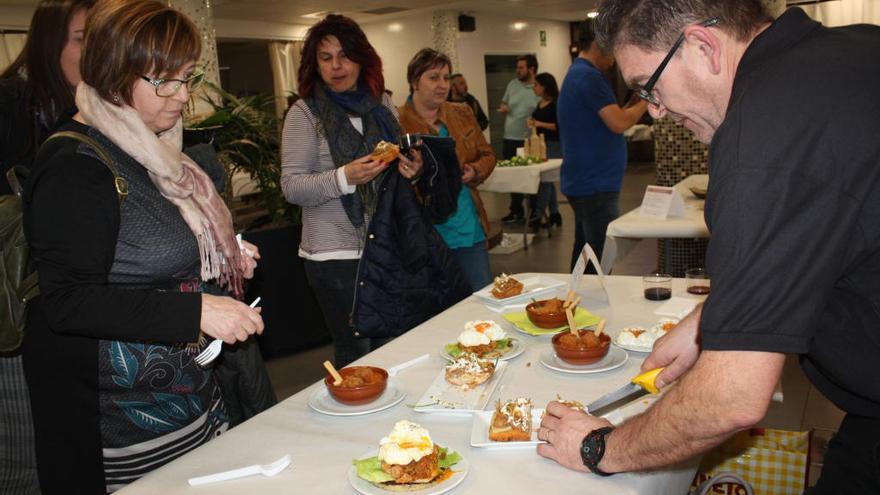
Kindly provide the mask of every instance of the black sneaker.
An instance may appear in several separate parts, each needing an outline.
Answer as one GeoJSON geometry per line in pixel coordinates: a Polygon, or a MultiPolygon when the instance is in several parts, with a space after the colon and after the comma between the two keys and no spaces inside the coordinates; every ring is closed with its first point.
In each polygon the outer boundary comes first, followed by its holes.
{"type": "Polygon", "coordinates": [[[501,219],[502,223],[507,224],[520,223],[524,223],[524,216],[520,214],[511,213],[501,219]]]}
{"type": "Polygon", "coordinates": [[[562,218],[560,214],[558,213],[554,213],[556,214],[551,214],[549,217],[549,224],[552,226],[556,225],[554,226],[561,227],[562,225],[562,218]]]}

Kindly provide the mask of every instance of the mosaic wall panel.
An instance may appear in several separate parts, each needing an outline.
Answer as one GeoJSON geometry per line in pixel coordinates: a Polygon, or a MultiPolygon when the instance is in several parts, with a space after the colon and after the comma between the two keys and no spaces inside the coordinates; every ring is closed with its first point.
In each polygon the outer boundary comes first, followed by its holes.
{"type": "Polygon", "coordinates": [[[450,59],[452,63],[452,72],[458,71],[459,65],[456,40],[458,31],[458,12],[446,10],[444,11],[434,11],[432,19],[433,48],[447,55],[450,59]]]}
{"type": "MultiPolygon", "coordinates": [[[[671,186],[691,175],[708,173],[707,165],[708,147],[696,140],[692,132],[675,123],[671,119],[665,118],[654,122],[654,136],[656,171],[656,184],[664,186],[671,186]]],[[[701,267],[705,265],[706,239],[668,239],[658,241],[658,268],[680,278],[688,268],[701,267]]]]}
{"type": "MultiPolygon", "coordinates": [[[[204,69],[207,81],[219,87],[220,83],[216,36],[213,13],[213,6],[211,0],[167,0],[167,5],[185,14],[196,25],[202,36],[202,51],[201,58],[198,63],[204,69]]],[[[190,101],[186,114],[190,118],[195,115],[209,114],[213,112],[211,105],[204,101],[201,96],[205,90],[200,90],[190,101]]]]}

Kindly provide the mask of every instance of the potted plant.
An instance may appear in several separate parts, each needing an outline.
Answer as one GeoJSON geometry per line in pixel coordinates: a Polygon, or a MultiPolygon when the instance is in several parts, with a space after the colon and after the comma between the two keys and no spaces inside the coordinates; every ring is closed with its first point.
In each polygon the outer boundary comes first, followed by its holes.
{"type": "Polygon", "coordinates": [[[261,349],[266,357],[280,356],[326,343],[329,339],[321,311],[307,282],[302,261],[297,255],[301,235],[300,208],[287,202],[281,189],[280,136],[280,123],[275,114],[274,97],[260,95],[237,97],[214,85],[209,85],[219,97],[219,101],[209,100],[215,112],[188,129],[208,133],[227,174],[226,198],[238,229],[243,230],[243,237],[260,248],[261,258],[255,278],[248,284],[248,300],[262,296],[262,314],[267,330],[259,339],[261,349]],[[243,171],[256,183],[256,190],[242,199],[233,198],[231,179],[243,171]]]}

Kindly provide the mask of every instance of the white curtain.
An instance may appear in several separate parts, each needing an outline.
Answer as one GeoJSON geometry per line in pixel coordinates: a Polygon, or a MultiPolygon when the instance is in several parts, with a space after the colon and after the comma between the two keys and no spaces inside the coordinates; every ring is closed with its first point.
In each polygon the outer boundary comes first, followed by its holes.
{"type": "Polygon", "coordinates": [[[829,27],[866,23],[880,25],[880,1],[874,0],[840,0],[838,1],[802,6],[803,10],[812,18],[829,27]]]}
{"type": "Polygon", "coordinates": [[[273,75],[276,109],[279,117],[283,116],[287,108],[287,98],[291,92],[297,92],[297,73],[301,60],[302,41],[276,41],[269,43],[268,48],[273,75]]]}
{"type": "Polygon", "coordinates": [[[26,39],[26,33],[0,33],[0,72],[4,71],[17,57],[24,47],[26,39]]]}

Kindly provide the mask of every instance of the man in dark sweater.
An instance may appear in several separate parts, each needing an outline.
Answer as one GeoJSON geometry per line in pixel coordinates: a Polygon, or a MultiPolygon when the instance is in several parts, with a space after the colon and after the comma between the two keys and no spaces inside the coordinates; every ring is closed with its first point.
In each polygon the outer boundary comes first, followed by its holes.
{"type": "Polygon", "coordinates": [[[667,466],[705,451],[763,419],[781,374],[786,354],[797,354],[809,380],[846,415],[824,459],[823,475],[811,494],[880,494],[880,381],[875,376],[880,355],[880,163],[879,83],[880,26],[860,25],[829,29],[812,20],[800,9],[790,9],[773,22],[759,0],[604,0],[599,7],[598,40],[615,55],[628,86],[638,90],[655,118],[670,116],[710,146],[710,184],[704,213],[712,235],[706,260],[712,277],[712,292],[705,303],[656,344],[643,369],[666,367],[657,379],[660,387],[676,382],[651,409],[613,429],[602,419],[568,410],[551,402],[538,436],[551,444],[539,446],[538,452],[569,467],[604,474],[667,466]]]}

